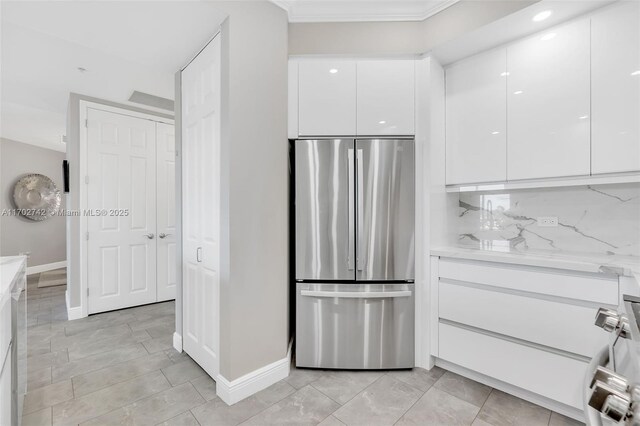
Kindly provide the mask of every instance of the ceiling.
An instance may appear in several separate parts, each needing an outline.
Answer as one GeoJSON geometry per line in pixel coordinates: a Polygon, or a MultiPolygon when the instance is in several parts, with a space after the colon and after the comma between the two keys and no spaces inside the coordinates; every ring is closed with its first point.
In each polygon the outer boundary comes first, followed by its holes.
{"type": "Polygon", "coordinates": [[[1,1],[2,68],[1,87],[2,106],[0,136],[18,141],[63,151],[67,148],[60,140],[66,131],[66,112],[69,95],[72,92],[126,104],[137,105],[126,101],[134,90],[170,99],[174,99],[174,74],[189,61],[212,36],[227,15],[210,2],[178,1],[87,2],[65,1],[1,1]]]}
{"type": "Polygon", "coordinates": [[[416,21],[423,20],[454,4],[460,0],[373,0],[271,0],[288,12],[290,22],[353,22],[376,21],[416,21]]]}

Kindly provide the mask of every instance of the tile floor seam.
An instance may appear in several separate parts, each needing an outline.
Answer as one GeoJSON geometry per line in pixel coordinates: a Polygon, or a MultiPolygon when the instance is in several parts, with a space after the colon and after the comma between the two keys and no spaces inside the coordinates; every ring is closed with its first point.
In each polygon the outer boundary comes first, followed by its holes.
{"type": "MultiPolygon", "coordinates": [[[[488,395],[480,409],[474,418],[473,422],[472,420],[472,424],[473,424],[480,414],[484,408],[484,407],[489,399],[489,398],[494,391],[495,388],[491,387],[491,390],[488,395]]],[[[489,424],[491,423],[487,422],[485,422],[489,424]]]]}
{"type": "Polygon", "coordinates": [[[186,412],[189,412],[195,420],[198,425],[201,426],[203,425],[199,422],[199,421],[195,415],[192,411],[194,408],[198,408],[196,407],[194,407],[190,409],[186,412]]]}
{"type": "MultiPolygon", "coordinates": [[[[489,392],[489,393],[485,399],[482,404],[482,406],[478,406],[474,404],[471,402],[465,400],[443,388],[435,387],[435,384],[428,389],[434,388],[447,394],[461,401],[469,404],[479,408],[481,410],[484,406],[491,392],[489,392]]],[[[493,390],[493,388],[490,389],[493,390]]]]}
{"type": "MultiPolygon", "coordinates": [[[[425,391],[424,391],[422,395],[399,417],[393,425],[397,425],[402,419],[424,396],[430,389],[434,387],[434,385],[432,385],[425,391]]],[[[421,388],[420,391],[422,392],[421,388]]]]}
{"type": "MultiPolygon", "coordinates": [[[[358,392],[350,399],[343,404],[341,404],[337,401],[334,400],[336,402],[341,406],[338,408],[333,412],[330,414],[332,415],[346,405],[351,401],[364,392],[370,387],[374,385],[377,381],[381,380],[388,373],[384,373],[386,374],[383,374],[371,383],[358,392]]],[[[344,423],[340,418],[336,416],[342,423],[344,423]]],[[[326,396],[333,400],[330,396],[324,395],[326,396]]],[[[323,392],[319,390],[321,393],[323,392]]]]}
{"type": "MultiPolygon", "coordinates": [[[[94,356],[108,353],[113,352],[122,348],[123,347],[118,347],[118,348],[96,353],[69,361],[69,363],[78,361],[94,356]]],[[[147,353],[136,357],[128,359],[119,363],[113,364],[109,364],[103,367],[99,368],[99,370],[103,369],[108,367],[135,360],[151,354],[147,353]]],[[[146,350],[142,344],[142,342],[137,342],[125,346],[125,347],[129,346],[133,347],[139,345],[146,350]]],[[[88,372],[98,371],[98,370],[91,370],[80,374],[90,373],[88,372]]],[[[66,363],[60,364],[65,365],[66,363]]],[[[67,355],[68,357],[68,352],[67,355]]]]}
{"type": "MultiPolygon", "coordinates": [[[[135,399],[133,399],[124,405],[121,406],[107,412],[101,414],[97,416],[82,421],[81,423],[85,423],[98,418],[114,412],[125,408],[145,399],[150,398],[168,390],[173,388],[168,380],[167,381],[170,387],[150,394],[146,394],[145,396],[135,399]]],[[[77,401],[84,397],[93,393],[87,394],[78,399],[72,399],[77,401]]],[[[158,370],[155,370],[144,374],[150,374],[158,370]]],[[[106,387],[101,390],[107,389],[109,387],[106,387]]],[[[162,422],[169,420],[171,419],[166,419],[162,422]]],[[[124,383],[123,381],[119,383],[124,383]]],[[[58,405],[64,403],[59,403],[58,405]]]]}
{"type": "MultiPolygon", "coordinates": [[[[314,386],[313,387],[313,383],[310,383],[307,385],[312,387],[323,395],[335,402],[341,406],[344,405],[337,401],[333,398],[314,386]]],[[[301,389],[302,389],[305,387],[303,386],[301,389]]],[[[300,389],[296,390],[297,391],[300,389]]],[[[346,402],[345,403],[346,405],[346,402]]]]}
{"type": "MultiPolygon", "coordinates": [[[[194,388],[199,395],[203,398],[205,404],[210,401],[198,390],[198,388],[191,382],[193,381],[188,381],[194,388]]],[[[216,393],[216,397],[217,399],[217,395],[216,393]]],[[[199,376],[202,377],[204,376],[199,376]]]]}

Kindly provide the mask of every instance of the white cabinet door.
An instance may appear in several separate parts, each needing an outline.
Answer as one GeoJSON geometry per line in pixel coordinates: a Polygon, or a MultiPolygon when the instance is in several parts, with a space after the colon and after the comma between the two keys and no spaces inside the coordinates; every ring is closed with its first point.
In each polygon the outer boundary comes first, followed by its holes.
{"type": "Polygon", "coordinates": [[[415,94],[414,85],[415,66],[413,60],[386,60],[384,61],[361,61],[357,63],[357,135],[375,136],[380,135],[414,135],[414,114],[415,94]]]}
{"type": "Polygon", "coordinates": [[[305,136],[325,136],[356,135],[356,61],[326,60],[314,61],[300,61],[299,66],[299,96],[298,100],[299,126],[299,134],[305,136]]]}
{"type": "Polygon", "coordinates": [[[453,65],[446,70],[446,184],[476,183],[507,180],[506,167],[506,48],[501,48],[478,55],[453,65]]]}
{"type": "Polygon", "coordinates": [[[177,279],[176,275],[177,265],[176,250],[177,246],[175,238],[176,232],[176,214],[175,160],[176,156],[175,145],[175,133],[173,125],[162,123],[156,123],[157,165],[157,231],[158,235],[157,246],[157,302],[175,299],[177,279]]]}
{"type": "Polygon", "coordinates": [[[507,114],[508,144],[507,176],[509,180],[585,175],[590,175],[590,41],[589,20],[583,20],[546,31],[507,47],[508,86],[507,91],[507,114]]]}
{"type": "Polygon", "coordinates": [[[592,174],[635,171],[640,170],[640,6],[637,1],[619,2],[593,17],[591,21],[592,66],[592,174]]]}
{"type": "Polygon", "coordinates": [[[0,425],[12,425],[12,365],[11,354],[10,352],[4,360],[5,354],[0,354],[0,425]]]}
{"type": "Polygon", "coordinates": [[[182,145],[183,177],[182,181],[183,235],[183,346],[185,351],[214,379],[219,374],[219,291],[220,181],[220,37],[216,37],[182,72],[182,145]]]}
{"type": "Polygon", "coordinates": [[[88,217],[88,314],[156,302],[156,154],[155,122],[141,118],[88,108],[88,207],[92,212],[88,217]]]}

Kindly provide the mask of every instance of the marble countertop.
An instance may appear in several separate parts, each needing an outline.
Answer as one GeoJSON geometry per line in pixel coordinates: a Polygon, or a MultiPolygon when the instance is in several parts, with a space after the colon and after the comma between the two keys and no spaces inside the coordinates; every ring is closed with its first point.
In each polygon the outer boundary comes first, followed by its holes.
{"type": "Polygon", "coordinates": [[[434,256],[506,263],[562,269],[594,273],[614,273],[618,275],[635,277],[640,284],[640,258],[634,256],[612,255],[593,255],[563,252],[557,253],[538,251],[530,251],[524,252],[506,248],[494,249],[489,249],[458,246],[446,246],[432,249],[430,253],[434,256]]]}
{"type": "Polygon", "coordinates": [[[15,281],[18,276],[18,274],[26,262],[26,256],[7,256],[5,257],[0,257],[0,306],[1,308],[11,295],[11,290],[15,281]]]}

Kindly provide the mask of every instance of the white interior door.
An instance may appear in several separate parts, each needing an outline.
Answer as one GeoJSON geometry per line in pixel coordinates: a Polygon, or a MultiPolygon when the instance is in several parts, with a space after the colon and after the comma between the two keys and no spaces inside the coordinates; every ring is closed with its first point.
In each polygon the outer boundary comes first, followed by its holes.
{"type": "Polygon", "coordinates": [[[157,174],[157,231],[158,235],[157,246],[157,302],[175,299],[176,295],[177,267],[176,251],[177,247],[175,237],[176,233],[175,196],[176,192],[175,183],[175,129],[173,125],[162,123],[156,123],[157,174]]]}
{"type": "Polygon", "coordinates": [[[87,220],[88,238],[88,314],[156,302],[156,159],[155,122],[148,120],[89,108],[87,113],[88,181],[88,216],[87,220]]]}
{"type": "Polygon", "coordinates": [[[183,252],[183,349],[214,378],[219,374],[219,213],[220,199],[219,193],[220,181],[219,159],[220,148],[220,40],[218,36],[182,71],[182,138],[183,252]]]}

